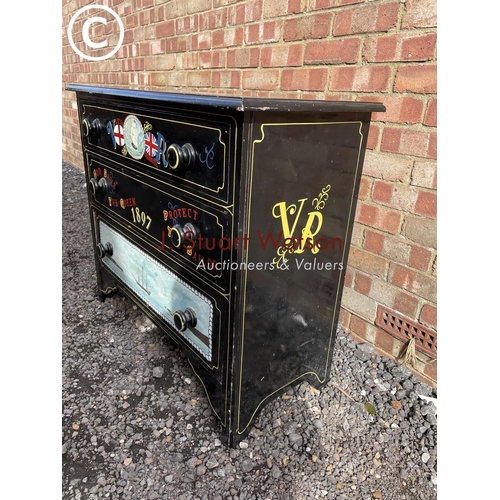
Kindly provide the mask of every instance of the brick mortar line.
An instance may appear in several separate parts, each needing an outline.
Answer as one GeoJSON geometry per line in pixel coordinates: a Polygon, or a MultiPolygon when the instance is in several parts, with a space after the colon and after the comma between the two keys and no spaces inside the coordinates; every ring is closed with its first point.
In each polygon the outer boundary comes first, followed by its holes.
{"type": "MultiPolygon", "coordinates": [[[[226,60],[224,66],[216,67],[200,67],[199,62],[196,67],[176,70],[183,72],[191,72],[195,71],[204,72],[219,71],[222,69],[233,71],[250,71],[254,70],[270,71],[274,70],[279,72],[280,79],[284,70],[304,70],[327,69],[327,79],[326,86],[320,90],[311,90],[311,92],[325,92],[326,94],[339,93],[349,93],[356,97],[367,97],[374,95],[381,98],[385,96],[400,97],[411,97],[423,101],[428,105],[430,100],[437,98],[437,93],[431,93],[401,92],[401,93],[393,91],[396,74],[398,69],[401,65],[383,65],[391,68],[391,75],[389,79],[389,86],[393,90],[386,91],[376,90],[372,92],[351,90],[330,90],[329,86],[332,70],[344,67],[375,67],[375,65],[368,65],[356,66],[352,64],[309,64],[298,66],[262,66],[262,61],[260,57],[259,66],[237,66],[235,67],[227,66],[227,52],[235,49],[227,48],[223,50],[225,51],[226,60]]],[[[168,70],[144,70],[124,69],[122,63],[122,67],[113,71],[112,68],[108,73],[125,73],[141,72],[147,74],[166,72],[168,70]]],[[[117,61],[131,61],[149,58],[157,59],[162,57],[162,55],[148,55],[123,58],[117,61]]],[[[66,74],[80,74],[70,66],[84,63],[69,63],[70,71],[66,74]]],[[[382,120],[373,123],[392,123],[395,125],[403,125],[399,122],[386,122],[382,120]]],[[[422,126],[436,129],[438,126],[424,125],[422,121],[422,126]]],[[[184,51],[170,54],[188,54],[191,52],[184,51]]],[[[404,126],[413,126],[417,124],[407,124],[404,126]]],[[[200,53],[205,51],[194,51],[194,53],[200,53]]],[[[94,73],[91,68],[90,74],[94,73]]]]}
{"type": "MultiPolygon", "coordinates": [[[[397,186],[395,187],[402,186],[417,189],[424,192],[433,193],[437,192],[437,188],[407,184],[404,182],[391,180],[381,179],[377,177],[370,176],[363,173],[363,176],[368,177],[392,186],[397,186]]],[[[395,154],[402,156],[398,153],[390,153],[395,154]]],[[[374,199],[373,202],[378,203],[374,199]]],[[[413,165],[411,170],[413,170],[414,165],[413,165]]],[[[411,182],[411,177],[409,178],[410,182],[411,182]]],[[[372,194],[370,191],[370,195],[372,194]]]]}
{"type": "MultiPolygon", "coordinates": [[[[418,213],[410,212],[395,208],[387,205],[383,205],[373,200],[369,200],[369,203],[365,200],[359,200],[367,206],[378,208],[388,209],[392,211],[392,212],[396,212],[402,214],[420,217],[431,220],[437,220],[436,218],[419,214],[418,213]]],[[[424,188],[429,190],[424,192],[432,194],[436,194],[438,189],[424,188]]],[[[359,220],[358,223],[363,224],[359,220]]],[[[391,232],[387,234],[392,234],[391,232]]],[[[371,226],[366,226],[369,227],[371,226]]]]}
{"type": "MultiPolygon", "coordinates": [[[[426,132],[430,133],[437,132],[437,126],[426,125],[422,122],[412,123],[413,124],[397,122],[377,121],[372,122],[378,124],[383,124],[384,130],[386,127],[393,128],[415,131],[426,132]]],[[[431,159],[427,157],[419,157],[415,155],[410,155],[404,154],[402,155],[412,158],[416,158],[431,159]]],[[[389,151],[381,151],[379,152],[390,154],[403,154],[401,153],[397,153],[389,151]]],[[[437,159],[433,159],[434,161],[437,159]]]]}
{"type": "MultiPolygon", "coordinates": [[[[245,67],[246,66],[228,67],[226,60],[226,65],[219,67],[209,67],[205,68],[198,66],[196,67],[176,70],[187,73],[197,71],[207,73],[214,71],[228,70],[229,71],[254,71],[258,70],[267,71],[279,71],[280,80],[284,70],[306,70],[323,69],[327,70],[327,81],[326,86],[322,89],[304,89],[304,91],[313,92],[323,92],[327,94],[338,93],[351,93],[354,97],[361,96],[366,97],[372,95],[380,97],[386,96],[403,97],[412,97],[429,100],[437,97],[437,93],[430,94],[406,93],[400,93],[392,91],[384,91],[376,90],[372,92],[351,90],[330,90],[329,85],[332,69],[340,67],[355,67],[352,65],[330,65],[322,64],[299,66],[278,66],[262,67],[262,65],[245,67]]],[[[124,70],[123,67],[119,70],[111,71],[108,73],[142,73],[146,74],[161,73],[172,70],[124,70]]],[[[377,121],[373,123],[393,124],[397,126],[413,127],[419,123],[411,124],[407,124],[395,122],[377,121]]],[[[391,67],[392,76],[389,78],[390,86],[394,87],[394,80],[396,75],[394,69],[397,73],[398,66],[394,66],[386,65],[391,67]]],[[[122,58],[123,61],[127,60],[144,59],[147,57],[162,57],[160,56],[141,56],[122,58]]],[[[437,126],[426,125],[421,122],[422,127],[428,127],[432,129],[437,129],[437,126]]],[[[186,54],[189,52],[180,52],[174,54],[186,54]]],[[[79,74],[76,72],[69,72],[69,74],[79,74]]]]}
{"type": "MultiPolygon", "coordinates": [[[[408,290],[397,285],[388,280],[388,276],[381,276],[371,273],[364,269],[356,267],[354,264],[348,264],[347,266],[351,271],[356,273],[360,272],[373,279],[378,278],[382,282],[396,289],[404,292],[414,298],[432,305],[436,306],[438,302],[434,302],[410,290],[408,290]]],[[[409,265],[396,262],[386,257],[381,256],[378,254],[369,253],[380,257],[386,260],[390,263],[393,263],[402,267],[407,268],[425,277],[430,278],[436,282],[437,278],[428,273],[409,266],[409,265]]],[[[365,293],[358,292],[353,285],[349,287],[361,294],[373,299],[373,300],[377,300],[365,293]]],[[[383,303],[389,307],[393,307],[388,304],[383,303]]],[[[432,260],[430,266],[432,269],[432,260]]]]}
{"type": "MultiPolygon", "coordinates": [[[[310,43],[319,43],[327,41],[340,41],[354,39],[359,39],[364,42],[369,38],[396,35],[402,35],[413,32],[419,35],[435,34],[437,30],[430,31],[426,29],[421,33],[421,29],[414,29],[391,33],[381,31],[354,33],[336,36],[332,34],[322,37],[301,38],[286,40],[281,36],[279,40],[264,42],[267,44],[287,45],[301,42],[304,46],[310,43]]],[[[136,42],[132,41],[128,45],[167,40],[172,37],[189,39],[194,36],[207,33],[211,34],[219,32],[241,28],[246,32],[246,28],[253,26],[263,26],[263,23],[247,23],[226,27],[221,27],[209,29],[183,32],[176,32],[169,37],[156,37],[146,38],[136,42]]],[[[425,63],[438,60],[436,55],[431,59],[420,61],[375,61],[369,63],[371,64],[380,64],[396,62],[425,63]]],[[[131,31],[141,28],[153,27],[161,23],[156,21],[147,25],[140,25],[134,28],[130,28],[131,31]]],[[[244,38],[241,46],[236,46],[242,48],[259,45],[259,43],[248,43],[244,38]]],[[[70,47],[69,43],[63,44],[63,47],[70,47]]],[[[284,29],[281,29],[280,35],[284,35],[284,29]]],[[[67,40],[67,35],[65,34],[62,39],[67,40]]],[[[213,48],[201,49],[198,50],[212,50],[213,48]]],[[[364,63],[361,57],[359,62],[364,63]]],[[[360,44],[362,50],[364,44],[360,44]]]]}
{"type": "MultiPolygon", "coordinates": [[[[437,303],[423,297],[417,293],[405,289],[387,280],[387,277],[382,277],[375,274],[371,274],[366,270],[358,268],[352,264],[348,264],[348,268],[352,271],[357,273],[361,272],[366,276],[372,278],[379,278],[382,282],[406,292],[414,298],[416,298],[420,301],[436,306],[437,303]]],[[[424,276],[437,280],[437,277],[432,275],[432,266],[435,258],[431,258],[429,265],[430,271],[423,271],[416,268],[412,267],[408,264],[403,264],[390,259],[379,254],[375,254],[363,248],[358,247],[357,245],[353,245],[354,247],[367,252],[373,255],[379,256],[384,259],[391,263],[407,268],[424,276]]]]}
{"type": "MultiPolygon", "coordinates": [[[[432,275],[432,269],[435,259],[437,256],[437,249],[433,249],[432,247],[426,247],[409,239],[404,237],[402,234],[394,235],[390,233],[383,233],[383,235],[396,236],[401,236],[404,238],[408,245],[413,244],[419,248],[421,248],[430,251],[431,255],[429,262],[428,268],[426,271],[414,267],[407,263],[407,264],[396,261],[390,257],[370,250],[353,242],[351,246],[369,254],[373,256],[376,256],[393,263],[412,270],[420,274],[437,280],[437,277],[432,275]]],[[[368,273],[367,271],[350,264],[353,268],[363,272],[368,273]]],[[[376,276],[374,273],[370,276],[376,276]]],[[[387,279],[383,280],[389,283],[387,279]]],[[[369,227],[372,229],[369,225],[364,227],[369,227]]],[[[404,244],[406,242],[400,242],[404,244]]]]}
{"type": "MultiPolygon", "coordinates": [[[[414,33],[415,37],[437,33],[437,28],[412,28],[394,32],[388,31],[376,31],[353,33],[338,35],[331,34],[319,37],[301,38],[286,40],[282,37],[278,40],[271,42],[276,43],[286,44],[302,42],[304,43],[313,42],[343,40],[358,38],[364,40],[368,38],[398,35],[404,35],[414,33]]],[[[185,37],[207,33],[212,33],[220,31],[228,30],[240,27],[244,29],[253,26],[261,26],[267,22],[273,21],[259,22],[251,21],[246,23],[211,28],[209,29],[199,29],[195,31],[177,32],[170,36],[185,37]]],[[[156,22],[137,26],[131,29],[153,27],[165,21],[156,22]]],[[[156,41],[170,38],[168,37],[163,37],[159,38],[147,38],[142,41],[152,40],[156,41]]],[[[247,44],[245,41],[245,45],[256,45],[254,44],[247,44]]],[[[281,30],[283,36],[285,30],[281,30]]]]}
{"type": "MultiPolygon", "coordinates": [[[[403,293],[416,300],[417,304],[415,316],[414,320],[418,321],[423,309],[426,305],[431,306],[437,309],[437,303],[418,295],[411,291],[400,287],[386,280],[379,278],[384,285],[394,288],[396,293],[403,293]]],[[[375,298],[359,291],[355,289],[354,284],[355,279],[353,276],[353,283],[350,285],[342,285],[365,297],[373,301],[378,304],[383,305],[391,309],[397,310],[401,314],[406,317],[411,318],[411,316],[394,308],[394,303],[390,300],[385,301],[383,297],[375,298]]],[[[363,271],[356,268],[351,265],[348,265],[348,269],[350,269],[353,274],[356,274],[363,271]]],[[[366,273],[366,276],[372,279],[378,277],[374,275],[366,273]]],[[[369,318],[364,318],[365,321],[370,322],[369,318]]],[[[375,326],[374,323],[369,323],[371,324],[375,326]]]]}
{"type": "MultiPolygon", "coordinates": [[[[346,266],[356,275],[360,272],[365,276],[371,279],[378,278],[385,284],[403,292],[413,298],[417,300],[417,307],[415,317],[415,321],[419,322],[418,318],[421,314],[424,306],[428,305],[437,308],[437,303],[424,298],[411,291],[407,290],[374,275],[370,274],[358,269],[351,265],[346,266]]],[[[365,293],[360,292],[354,288],[355,276],[353,277],[353,284],[349,286],[344,284],[344,286],[368,298],[373,300],[378,304],[380,304],[397,311],[404,316],[411,319],[411,316],[400,311],[394,308],[394,306],[379,299],[374,298],[365,293]]],[[[367,318],[361,318],[368,323],[376,327],[375,323],[370,323],[367,318]]],[[[433,327],[428,327],[435,331],[433,327]]]]}
{"type": "MultiPolygon", "coordinates": [[[[224,25],[206,30],[186,31],[177,31],[177,22],[186,18],[198,18],[198,25],[201,17],[212,12],[216,13],[220,10],[231,10],[231,6],[226,6],[188,14],[175,18],[160,19],[151,23],[146,24],[142,24],[129,28],[131,30],[143,27],[153,27],[159,24],[167,22],[173,22],[175,27],[175,36],[187,36],[197,33],[209,32],[240,27],[244,28],[254,25],[262,25],[262,24],[275,21],[284,24],[282,21],[292,20],[297,16],[302,16],[301,19],[317,16],[319,12],[332,14],[329,33],[326,37],[314,38],[308,40],[331,40],[358,37],[366,37],[376,35],[382,36],[386,35],[403,34],[415,32],[422,32],[422,34],[431,34],[437,32],[437,27],[418,27],[404,28],[401,26],[402,14],[398,12],[398,20],[396,26],[387,30],[373,31],[335,35],[333,33],[335,21],[335,13],[353,9],[360,8],[361,4],[355,4],[337,7],[332,7],[324,9],[290,14],[285,14],[281,16],[266,18],[262,17],[262,12],[260,18],[240,23],[232,23],[228,22],[224,25]]],[[[154,11],[155,7],[137,10],[123,17],[126,18],[133,15],[138,15],[142,12],[154,11]]],[[[396,3],[389,1],[370,5],[380,5],[396,3]]],[[[76,10],[67,15],[68,21],[76,11],[76,10]]],[[[400,10],[404,10],[404,4],[400,3],[400,10]]],[[[280,40],[287,43],[281,36],[280,40]]]]}
{"type": "MultiPolygon", "coordinates": [[[[402,243],[407,242],[414,245],[418,247],[429,251],[433,254],[437,254],[437,249],[432,247],[421,244],[422,243],[415,242],[404,235],[399,233],[395,234],[386,232],[382,230],[362,223],[358,221],[355,221],[355,224],[361,225],[363,230],[369,228],[373,232],[382,236],[391,236],[396,238],[399,237],[403,238],[402,243]]],[[[372,253],[374,252],[363,247],[357,244],[352,243],[352,245],[365,251],[372,253]]],[[[363,243],[366,236],[363,232],[363,243]]],[[[379,253],[375,255],[380,255],[379,253]]]]}
{"type": "MultiPolygon", "coordinates": [[[[380,231],[381,235],[396,236],[400,236],[410,243],[407,244],[412,244],[421,248],[429,250],[433,255],[431,256],[430,270],[424,272],[417,269],[418,272],[427,273],[432,273],[432,266],[431,264],[435,261],[435,257],[437,257],[437,248],[429,247],[422,244],[413,240],[406,236],[401,232],[404,226],[405,220],[403,220],[399,229],[397,233],[390,233],[374,227],[365,224],[355,219],[354,224],[359,226],[363,229],[367,228],[371,230],[380,231]]],[[[358,244],[353,243],[352,246],[375,255],[382,257],[382,255],[375,253],[363,247],[358,244]]],[[[413,215],[420,217],[415,214],[411,214],[405,213],[408,215],[413,215]]],[[[403,265],[406,267],[411,267],[408,265],[403,265]]],[[[435,218],[430,220],[436,220],[435,218]]],[[[389,259],[387,257],[383,257],[389,259]]],[[[436,278],[435,276],[432,277],[436,278]]]]}

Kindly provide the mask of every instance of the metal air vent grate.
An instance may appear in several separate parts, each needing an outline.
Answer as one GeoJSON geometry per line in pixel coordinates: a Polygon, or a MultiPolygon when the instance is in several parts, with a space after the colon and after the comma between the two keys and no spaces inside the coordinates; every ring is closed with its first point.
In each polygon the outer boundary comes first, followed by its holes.
{"type": "Polygon", "coordinates": [[[437,357],[437,332],[432,331],[413,321],[402,317],[398,313],[380,305],[379,304],[375,324],[385,331],[399,339],[406,342],[413,337],[415,338],[415,348],[435,358],[437,357]]]}

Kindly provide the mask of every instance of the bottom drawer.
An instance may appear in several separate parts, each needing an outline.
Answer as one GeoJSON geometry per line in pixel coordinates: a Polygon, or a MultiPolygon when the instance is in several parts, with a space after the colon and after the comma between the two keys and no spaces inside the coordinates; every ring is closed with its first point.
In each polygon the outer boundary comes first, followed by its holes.
{"type": "Polygon", "coordinates": [[[107,215],[94,210],[93,217],[98,283],[101,291],[107,290],[111,279],[113,289],[117,286],[139,306],[153,321],[185,354],[190,364],[203,386],[212,409],[223,427],[228,426],[229,410],[229,380],[227,363],[231,336],[230,328],[231,320],[229,297],[218,294],[213,294],[213,290],[204,288],[203,283],[195,281],[179,272],[175,267],[170,268],[160,260],[162,255],[149,239],[144,239],[119,222],[108,219],[107,215]]]}

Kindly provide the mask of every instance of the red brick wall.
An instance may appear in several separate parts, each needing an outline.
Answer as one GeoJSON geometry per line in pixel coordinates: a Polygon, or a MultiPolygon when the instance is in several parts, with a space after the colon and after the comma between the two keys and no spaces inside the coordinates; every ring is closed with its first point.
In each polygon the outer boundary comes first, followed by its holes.
{"type": "MultiPolygon", "coordinates": [[[[95,3],[85,0],[63,0],[63,87],[71,82],[145,89],[318,99],[381,101],[387,108],[387,113],[375,113],[370,133],[346,280],[341,321],[360,339],[370,341],[387,354],[397,356],[403,344],[374,325],[378,303],[382,304],[436,331],[436,124],[437,101],[436,64],[436,0],[116,0],[102,1],[119,15],[125,26],[124,44],[114,56],[104,61],[87,61],[77,55],[69,44],[66,29],[73,14],[80,8],[95,3]]],[[[74,93],[63,91],[63,157],[81,168],[82,164],[74,93]]],[[[116,21],[96,27],[90,34],[100,41],[108,37],[111,47],[117,40],[116,21]]],[[[436,363],[417,351],[417,370],[432,380],[436,380],[436,363]]],[[[83,20],[74,24],[75,42],[79,39],[83,20]]],[[[103,15],[98,10],[91,15],[103,15]]]]}

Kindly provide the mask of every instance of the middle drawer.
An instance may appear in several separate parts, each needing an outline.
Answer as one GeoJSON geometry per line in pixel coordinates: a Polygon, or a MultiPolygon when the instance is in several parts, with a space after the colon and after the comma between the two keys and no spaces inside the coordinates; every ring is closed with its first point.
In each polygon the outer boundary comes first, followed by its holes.
{"type": "Polygon", "coordinates": [[[183,269],[192,273],[195,277],[224,293],[229,293],[231,281],[231,263],[235,254],[234,241],[234,216],[226,209],[212,206],[179,194],[173,194],[161,186],[154,185],[149,178],[142,178],[140,174],[130,171],[127,167],[94,157],[87,153],[89,166],[87,182],[91,203],[94,207],[111,214],[133,231],[152,242],[156,246],[165,262],[174,262],[183,269]]]}

